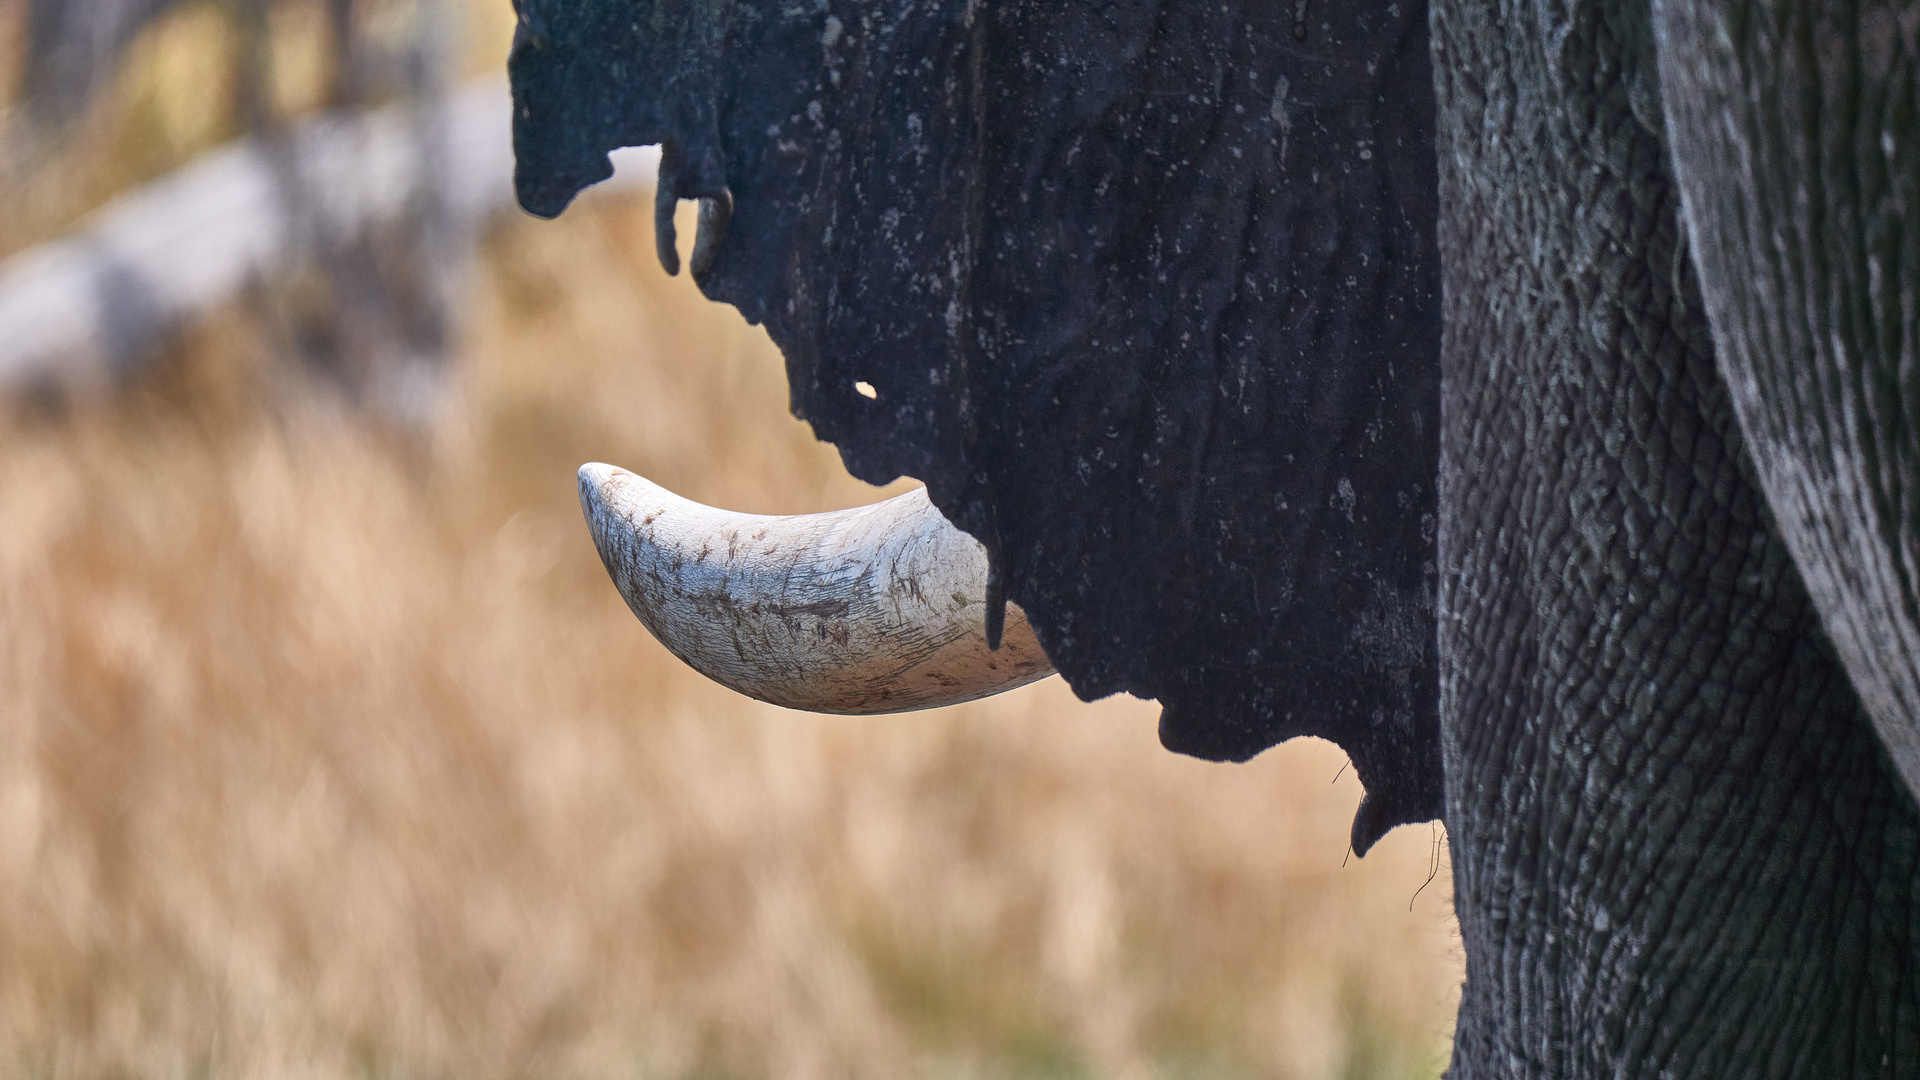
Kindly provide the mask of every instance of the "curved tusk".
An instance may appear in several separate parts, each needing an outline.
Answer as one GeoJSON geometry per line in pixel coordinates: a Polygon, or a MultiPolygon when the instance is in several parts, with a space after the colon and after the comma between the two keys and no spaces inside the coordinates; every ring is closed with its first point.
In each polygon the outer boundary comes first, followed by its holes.
{"type": "Polygon", "coordinates": [[[578,470],[581,502],[602,561],[633,612],[666,647],[699,672],[743,694],[789,708],[843,714],[902,712],[968,701],[1018,687],[1054,673],[1023,614],[1009,602],[1001,648],[990,652],[984,635],[987,558],[982,545],[947,522],[921,489],[856,509],[802,516],[757,516],[720,511],[682,498],[626,470],[593,462],[578,470]]]}

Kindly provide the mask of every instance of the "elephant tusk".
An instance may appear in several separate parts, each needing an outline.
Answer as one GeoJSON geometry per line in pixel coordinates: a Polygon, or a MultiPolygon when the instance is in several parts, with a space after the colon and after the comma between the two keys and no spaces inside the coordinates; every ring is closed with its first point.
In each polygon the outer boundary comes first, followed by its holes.
{"type": "Polygon", "coordinates": [[[604,565],[635,616],[675,655],[706,676],[740,693],[787,708],[842,714],[902,712],[976,700],[1053,674],[1023,612],[1009,603],[1001,647],[990,651],[985,633],[988,561],[982,545],[947,522],[921,489],[856,509],[802,516],[761,516],[727,512],[686,500],[626,470],[593,462],[578,470],[581,503],[604,565]]]}

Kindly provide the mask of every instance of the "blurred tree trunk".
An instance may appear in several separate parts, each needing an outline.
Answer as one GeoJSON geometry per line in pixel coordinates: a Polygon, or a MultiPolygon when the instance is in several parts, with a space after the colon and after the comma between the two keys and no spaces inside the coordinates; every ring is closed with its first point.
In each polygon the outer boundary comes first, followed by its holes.
{"type": "MultiPolygon", "coordinates": [[[[326,199],[309,190],[285,140],[268,131],[288,215],[300,251],[288,273],[269,279],[264,294],[287,352],[338,389],[348,401],[383,418],[410,426],[430,421],[443,395],[450,350],[451,307],[472,242],[472,222],[448,213],[446,193],[449,185],[447,73],[454,31],[445,0],[414,0],[416,33],[395,65],[403,74],[399,104],[414,135],[406,144],[419,159],[406,171],[411,180],[401,213],[344,230],[325,228],[326,199]]],[[[361,109],[366,88],[367,45],[353,0],[326,0],[335,64],[327,96],[342,109],[361,109]]]]}
{"type": "Polygon", "coordinates": [[[173,5],[177,0],[28,0],[25,58],[21,78],[20,96],[29,106],[35,123],[56,128],[81,112],[111,77],[125,48],[150,21],[173,5]]]}

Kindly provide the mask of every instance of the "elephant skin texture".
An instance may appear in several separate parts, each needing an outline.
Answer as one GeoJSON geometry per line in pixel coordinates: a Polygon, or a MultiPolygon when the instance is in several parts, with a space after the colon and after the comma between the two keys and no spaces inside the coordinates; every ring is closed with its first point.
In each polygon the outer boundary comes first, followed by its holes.
{"type": "Polygon", "coordinates": [[[1920,1069],[1920,819],[1828,641],[1786,544],[1772,525],[1713,346],[1665,140],[1652,28],[1646,8],[1495,2],[1445,2],[1434,11],[1446,329],[1443,350],[1441,692],[1450,843],[1467,968],[1452,1077],[1910,1076],[1920,1069]]]}
{"type": "Polygon", "coordinates": [[[1451,1077],[1920,1077],[1920,373],[1920,108],[1916,10],[1880,6],[1480,0],[1177,4],[888,0],[878,5],[522,0],[512,69],[520,198],[534,213],[557,214],[620,145],[663,142],[662,201],[705,199],[695,279],[768,329],[787,357],[795,407],[865,480],[922,477],[941,512],[985,544],[996,581],[1078,693],[1157,696],[1170,748],[1238,760],[1297,733],[1328,736],[1349,751],[1369,792],[1353,826],[1360,852],[1394,823],[1445,817],[1467,965],[1451,1077]]]}

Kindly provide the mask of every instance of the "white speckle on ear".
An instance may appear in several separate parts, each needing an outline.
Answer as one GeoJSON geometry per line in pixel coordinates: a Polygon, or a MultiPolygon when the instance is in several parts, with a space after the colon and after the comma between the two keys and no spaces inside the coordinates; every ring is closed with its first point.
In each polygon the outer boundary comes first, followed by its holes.
{"type": "Polygon", "coordinates": [[[855,391],[860,395],[869,399],[877,399],[877,390],[869,383],[865,381],[856,381],[854,384],[855,391]]]}
{"type": "Polygon", "coordinates": [[[1350,478],[1342,477],[1337,481],[1335,497],[1330,501],[1333,508],[1344,515],[1349,522],[1353,522],[1353,514],[1357,499],[1357,494],[1350,478]]]}
{"type": "Polygon", "coordinates": [[[1284,170],[1292,123],[1287,102],[1287,98],[1290,88],[1290,81],[1284,74],[1276,80],[1270,111],[1270,116],[1279,133],[1280,163],[1284,170]]]}
{"type": "Polygon", "coordinates": [[[1290,87],[1290,81],[1285,75],[1281,75],[1276,82],[1270,110],[1270,116],[1283,132],[1290,131],[1292,124],[1287,108],[1287,98],[1290,87]]]}
{"type": "Polygon", "coordinates": [[[843,24],[837,16],[829,15],[825,21],[824,28],[821,38],[821,42],[824,47],[831,48],[841,37],[843,30],[843,24]]]}

